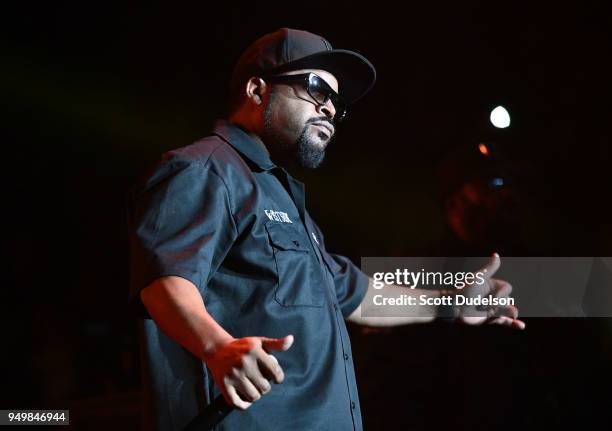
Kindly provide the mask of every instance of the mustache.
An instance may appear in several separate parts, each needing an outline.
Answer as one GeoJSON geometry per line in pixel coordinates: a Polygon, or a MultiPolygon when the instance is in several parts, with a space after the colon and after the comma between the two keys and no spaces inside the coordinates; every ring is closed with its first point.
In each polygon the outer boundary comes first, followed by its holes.
{"type": "Polygon", "coordinates": [[[322,117],[320,118],[313,118],[306,121],[306,124],[320,123],[325,122],[329,123],[329,124],[335,128],[335,122],[327,117],[322,117]]]}

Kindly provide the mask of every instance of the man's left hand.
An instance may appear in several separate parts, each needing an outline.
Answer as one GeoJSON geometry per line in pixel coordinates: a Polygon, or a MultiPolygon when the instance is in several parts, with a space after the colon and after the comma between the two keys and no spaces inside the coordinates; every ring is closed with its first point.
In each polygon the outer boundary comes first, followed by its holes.
{"type": "MultiPolygon", "coordinates": [[[[510,327],[521,330],[525,328],[525,322],[518,319],[518,308],[513,305],[483,306],[466,306],[457,306],[457,320],[462,323],[469,325],[496,324],[510,327]]],[[[493,276],[500,266],[501,262],[498,254],[494,253],[484,267],[480,270],[484,275],[484,283],[479,284],[473,283],[464,288],[461,294],[469,298],[481,296],[482,297],[490,295],[497,298],[508,298],[512,290],[512,286],[506,281],[493,278],[493,276]]]]}

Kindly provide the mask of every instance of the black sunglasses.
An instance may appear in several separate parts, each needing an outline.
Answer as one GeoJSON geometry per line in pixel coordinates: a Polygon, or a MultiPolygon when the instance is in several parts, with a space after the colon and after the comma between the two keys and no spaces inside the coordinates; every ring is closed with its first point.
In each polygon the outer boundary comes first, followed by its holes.
{"type": "Polygon", "coordinates": [[[334,117],[334,121],[339,122],[343,120],[346,116],[347,110],[347,105],[343,98],[337,93],[320,77],[313,73],[308,73],[304,74],[267,76],[262,79],[272,83],[276,82],[283,83],[298,83],[304,85],[309,95],[318,106],[325,105],[330,99],[335,109],[336,113],[334,117]]]}

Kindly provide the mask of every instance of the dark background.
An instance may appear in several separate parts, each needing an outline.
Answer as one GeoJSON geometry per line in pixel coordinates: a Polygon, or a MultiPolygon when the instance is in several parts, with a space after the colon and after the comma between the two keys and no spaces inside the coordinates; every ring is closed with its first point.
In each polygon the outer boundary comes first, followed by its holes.
{"type": "MultiPolygon", "coordinates": [[[[546,3],[471,1],[396,6],[390,3],[312,2],[244,2],[222,6],[200,2],[198,6],[111,5],[26,5],[2,13],[1,81],[4,137],[3,189],[5,264],[3,298],[3,375],[1,408],[70,408],[74,429],[137,429],[141,405],[138,350],[134,322],[127,310],[128,259],[125,202],[128,187],[166,150],[189,144],[207,133],[212,122],[224,112],[227,78],[238,55],[255,37],[286,25],[324,35],[336,47],[354,49],[369,58],[378,70],[378,81],[372,92],[351,110],[348,122],[341,126],[322,169],[296,175],[307,183],[307,206],[326,234],[328,248],[359,261],[360,256],[447,255],[498,250],[504,256],[610,256],[612,251],[612,224],[610,216],[610,15],[603,2],[546,3]],[[461,175],[449,179],[438,173],[442,160],[462,160],[480,142],[495,150],[496,162],[513,181],[519,223],[510,245],[481,242],[464,247],[446,226],[444,209],[445,189],[459,184],[482,166],[465,162],[461,175]],[[490,110],[501,103],[509,110],[513,122],[507,130],[494,129],[487,120],[490,110]]],[[[610,419],[612,371],[612,325],[608,319],[528,319],[524,333],[503,328],[468,328],[438,324],[372,332],[351,326],[365,429],[462,429],[595,428],[597,421],[610,419]]]]}

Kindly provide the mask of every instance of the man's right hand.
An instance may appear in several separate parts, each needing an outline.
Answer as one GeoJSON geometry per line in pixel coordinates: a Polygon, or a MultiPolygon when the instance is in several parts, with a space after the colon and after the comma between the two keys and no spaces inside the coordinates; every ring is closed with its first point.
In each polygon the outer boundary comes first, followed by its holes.
{"type": "Polygon", "coordinates": [[[234,339],[219,346],[204,356],[204,360],[211,371],[214,379],[221,389],[223,396],[229,404],[241,410],[246,410],[254,402],[270,391],[271,387],[270,380],[280,384],[284,378],[284,373],[275,357],[269,352],[285,351],[290,348],[294,340],[292,335],[288,335],[282,338],[276,339],[256,336],[234,339]]]}
{"type": "Polygon", "coordinates": [[[255,401],[271,389],[270,380],[280,384],[283,380],[284,374],[275,357],[268,353],[288,350],[293,342],[293,336],[289,335],[279,339],[274,339],[263,337],[248,337],[237,339],[233,337],[208,314],[202,296],[195,285],[189,280],[175,276],[157,278],[153,283],[141,291],[140,295],[143,303],[151,316],[160,329],[173,340],[187,349],[195,356],[204,360],[211,371],[215,381],[220,388],[226,401],[231,405],[242,410],[246,409],[255,401]]]}

